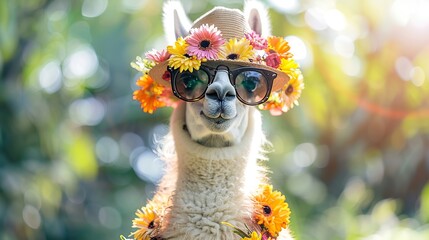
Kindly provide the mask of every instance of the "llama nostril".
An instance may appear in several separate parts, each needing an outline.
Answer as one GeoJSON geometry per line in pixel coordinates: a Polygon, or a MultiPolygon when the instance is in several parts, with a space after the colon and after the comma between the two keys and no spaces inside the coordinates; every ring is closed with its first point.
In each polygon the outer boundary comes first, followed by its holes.
{"type": "Polygon", "coordinates": [[[213,88],[210,88],[210,86],[207,90],[205,96],[206,94],[206,98],[214,100],[220,99],[219,98],[217,91],[213,88]]]}
{"type": "Polygon", "coordinates": [[[236,97],[235,90],[231,91],[228,91],[225,96],[226,99],[231,99],[236,97]]]}

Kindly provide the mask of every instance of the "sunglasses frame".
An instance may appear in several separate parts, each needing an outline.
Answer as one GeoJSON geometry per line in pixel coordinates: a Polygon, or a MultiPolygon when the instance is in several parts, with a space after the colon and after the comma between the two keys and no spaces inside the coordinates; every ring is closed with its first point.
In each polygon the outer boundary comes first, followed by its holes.
{"type": "Polygon", "coordinates": [[[235,91],[237,99],[244,104],[247,105],[253,106],[261,104],[267,101],[271,93],[272,88],[274,79],[277,77],[277,73],[266,69],[262,69],[253,67],[248,67],[238,66],[232,70],[227,66],[223,65],[219,65],[216,67],[212,67],[205,65],[201,65],[199,70],[195,71],[203,70],[208,75],[209,79],[206,88],[200,96],[195,98],[189,99],[182,96],[177,90],[176,78],[180,72],[179,73],[179,68],[175,69],[168,67],[171,77],[171,84],[172,90],[174,95],[180,99],[187,102],[195,102],[200,100],[205,97],[205,94],[208,88],[213,82],[216,75],[217,71],[223,70],[227,70],[229,78],[229,80],[235,91]],[[246,71],[255,71],[263,75],[267,82],[267,90],[265,95],[260,101],[253,103],[249,103],[244,100],[239,94],[236,88],[236,79],[239,74],[246,71]]]}

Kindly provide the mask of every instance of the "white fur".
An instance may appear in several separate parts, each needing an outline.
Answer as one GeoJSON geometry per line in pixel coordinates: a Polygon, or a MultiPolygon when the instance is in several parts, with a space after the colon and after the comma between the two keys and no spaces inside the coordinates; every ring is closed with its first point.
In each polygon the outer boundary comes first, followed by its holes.
{"type": "Polygon", "coordinates": [[[163,10],[163,24],[166,35],[167,42],[170,44],[174,43],[178,37],[181,37],[187,35],[189,31],[191,26],[191,22],[187,16],[180,1],[176,0],[169,0],[164,3],[163,10]]]}
{"type": "MultiPolygon", "coordinates": [[[[228,147],[216,148],[203,146],[193,141],[185,127],[185,120],[186,104],[181,104],[174,112],[171,121],[172,138],[167,141],[174,139],[175,147],[177,154],[169,164],[169,170],[177,170],[176,184],[171,186],[172,176],[167,175],[161,182],[160,189],[170,189],[172,196],[172,205],[166,220],[167,224],[163,233],[163,238],[174,239],[233,239],[237,238],[230,227],[221,224],[221,222],[228,222],[244,229],[244,224],[249,221],[252,210],[250,198],[264,181],[264,175],[257,163],[258,157],[262,158],[262,147],[266,140],[261,129],[261,115],[254,107],[249,110],[249,125],[240,144],[228,147]]],[[[171,151],[171,143],[165,143],[163,151],[171,151]]]]}

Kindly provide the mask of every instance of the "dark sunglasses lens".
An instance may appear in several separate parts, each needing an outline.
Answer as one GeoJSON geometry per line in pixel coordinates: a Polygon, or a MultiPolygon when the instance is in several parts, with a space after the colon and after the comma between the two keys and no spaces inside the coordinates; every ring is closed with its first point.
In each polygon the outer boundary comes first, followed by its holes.
{"type": "Polygon", "coordinates": [[[268,91],[268,84],[267,80],[263,74],[257,71],[250,70],[244,71],[237,75],[235,80],[236,88],[237,93],[242,100],[246,103],[252,105],[256,104],[263,100],[266,95],[267,95],[268,91]]]}
{"type": "Polygon", "coordinates": [[[207,88],[209,80],[208,74],[204,71],[200,69],[201,70],[194,70],[193,72],[185,71],[177,74],[175,78],[176,91],[183,99],[190,100],[195,100],[201,97],[205,92],[207,88]]]}

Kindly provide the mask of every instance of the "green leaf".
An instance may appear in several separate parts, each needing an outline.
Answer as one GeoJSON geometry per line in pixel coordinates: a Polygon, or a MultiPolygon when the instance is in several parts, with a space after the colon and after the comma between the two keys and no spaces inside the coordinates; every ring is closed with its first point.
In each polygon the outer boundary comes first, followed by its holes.
{"type": "MultiPolygon", "coordinates": [[[[233,232],[238,235],[242,238],[248,238],[251,236],[247,233],[246,233],[242,230],[231,224],[227,222],[222,222],[220,223],[230,227],[234,229],[234,231],[233,232]]],[[[246,227],[247,229],[247,226],[246,227]]]]}

